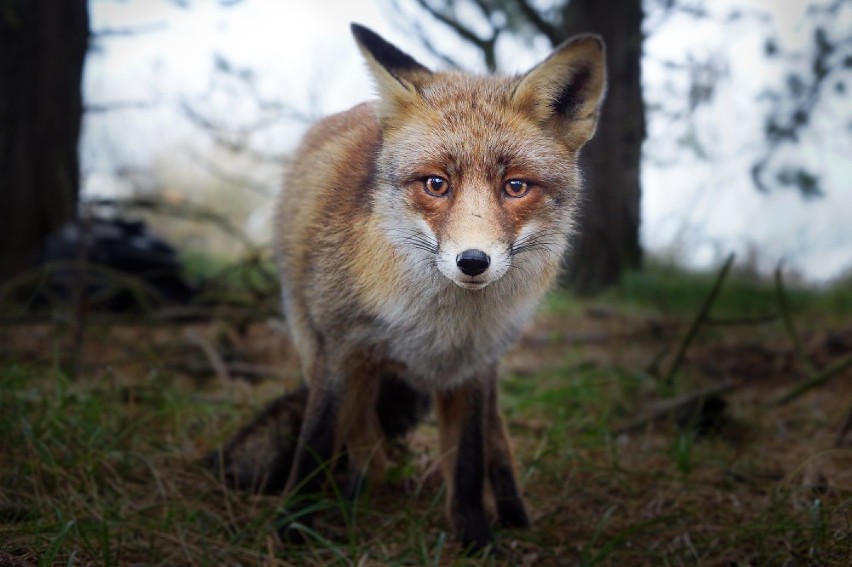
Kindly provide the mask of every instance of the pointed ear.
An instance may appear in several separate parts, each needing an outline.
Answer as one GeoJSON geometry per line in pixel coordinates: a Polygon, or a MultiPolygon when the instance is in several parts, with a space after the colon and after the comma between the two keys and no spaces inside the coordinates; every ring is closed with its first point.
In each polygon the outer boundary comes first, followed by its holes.
{"type": "Polygon", "coordinates": [[[383,116],[388,116],[416,98],[419,83],[427,79],[432,75],[431,71],[369,29],[358,24],[352,23],[351,30],[377,84],[381,101],[381,112],[383,116]]]}
{"type": "Polygon", "coordinates": [[[602,39],[595,35],[581,35],[568,40],[555,49],[552,54],[520,79],[513,96],[513,101],[543,124],[557,129],[571,150],[579,150],[594,134],[599,110],[603,101],[606,85],[605,48],[602,39]]]}

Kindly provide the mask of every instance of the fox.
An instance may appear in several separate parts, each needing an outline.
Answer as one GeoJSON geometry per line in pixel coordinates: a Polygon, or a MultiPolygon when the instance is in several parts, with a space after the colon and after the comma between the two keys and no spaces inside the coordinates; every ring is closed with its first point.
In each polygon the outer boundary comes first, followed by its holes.
{"type": "Polygon", "coordinates": [[[517,477],[517,467],[498,397],[498,362],[526,325],[558,275],[579,215],[582,180],[579,151],[593,136],[606,88],[605,49],[602,39],[590,33],[569,39],[528,72],[514,76],[482,76],[455,71],[432,71],[366,27],[353,23],[350,28],[375,84],[378,98],[320,120],[306,132],[290,163],[276,207],[274,246],[280,273],[283,313],[308,386],[284,492],[288,506],[277,532],[283,541],[302,541],[300,526],[312,523],[311,502],[323,489],[325,467],[344,452],[350,485],[380,483],[388,464],[387,439],[420,419],[426,399],[434,409],[438,426],[440,469],[445,480],[447,513],[456,538],[466,550],[482,551],[495,545],[489,509],[501,527],[527,527],[530,521],[517,477]]]}

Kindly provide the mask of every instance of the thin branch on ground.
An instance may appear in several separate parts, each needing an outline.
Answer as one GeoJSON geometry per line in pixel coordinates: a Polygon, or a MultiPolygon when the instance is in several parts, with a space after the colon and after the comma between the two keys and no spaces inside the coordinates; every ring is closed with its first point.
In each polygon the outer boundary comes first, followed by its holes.
{"type": "Polygon", "coordinates": [[[697,336],[700,329],[708,319],[708,315],[721,289],[723,283],[732,265],[736,255],[731,252],[718,274],[713,286],[708,294],[679,346],[668,372],[663,379],[663,384],[669,387],[673,384],[674,377],[682,365],[686,352],[691,344],[697,336]]]}
{"type": "Polygon", "coordinates": [[[716,326],[740,326],[761,325],[773,322],[779,317],[779,314],[774,312],[750,317],[747,316],[743,317],[719,318],[707,317],[706,324],[716,326]]]}
{"type": "Polygon", "coordinates": [[[852,367],[852,355],[841,360],[824,370],[813,375],[806,381],[799,384],[788,392],[775,400],[774,405],[779,406],[784,405],[798,398],[809,391],[815,388],[823,385],[837,375],[842,373],[852,367]]]}
{"type": "Polygon", "coordinates": [[[222,383],[227,386],[232,380],[225,362],[213,345],[195,329],[190,328],[185,330],[184,335],[185,339],[190,343],[198,347],[204,354],[215,373],[222,383]]]}
{"type": "Polygon", "coordinates": [[[717,396],[728,392],[736,388],[735,384],[726,382],[726,383],[715,385],[692,392],[670,399],[663,400],[652,404],[649,410],[643,415],[629,422],[613,431],[615,436],[635,431],[650,423],[664,418],[674,413],[681,408],[693,403],[713,396],[717,396]]]}
{"type": "Polygon", "coordinates": [[[813,378],[818,372],[811,359],[807,356],[802,343],[793,323],[783,282],[781,267],[779,266],[775,271],[774,277],[775,283],[776,299],[785,329],[793,344],[794,351],[798,360],[802,363],[809,378],[813,378]]]}
{"type": "Polygon", "coordinates": [[[847,436],[852,429],[852,407],[850,407],[849,411],[848,411],[843,424],[840,429],[834,443],[835,448],[849,447],[851,442],[847,440],[847,436]]]}

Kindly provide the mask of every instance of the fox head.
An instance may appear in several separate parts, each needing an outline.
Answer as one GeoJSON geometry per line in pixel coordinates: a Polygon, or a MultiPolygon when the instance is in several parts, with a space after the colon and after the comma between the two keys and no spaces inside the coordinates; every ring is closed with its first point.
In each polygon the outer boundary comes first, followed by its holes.
{"type": "Polygon", "coordinates": [[[481,77],[455,72],[433,72],[362,25],[352,24],[352,31],[377,84],[379,98],[377,111],[382,134],[382,148],[377,159],[377,186],[372,195],[386,234],[397,250],[410,261],[410,270],[435,270],[463,289],[482,289],[513,271],[520,277],[532,280],[555,274],[573,228],[581,182],[577,153],[593,135],[606,86],[603,42],[595,35],[578,36],[560,45],[547,59],[523,75],[512,77],[481,77]]]}

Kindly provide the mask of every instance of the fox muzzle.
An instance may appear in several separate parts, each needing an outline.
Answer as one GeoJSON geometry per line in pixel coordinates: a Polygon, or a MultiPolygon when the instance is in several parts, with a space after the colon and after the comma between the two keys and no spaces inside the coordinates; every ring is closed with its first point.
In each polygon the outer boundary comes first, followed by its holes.
{"type": "Polygon", "coordinates": [[[468,276],[476,276],[481,274],[487,270],[491,261],[489,256],[483,251],[476,249],[467,249],[456,256],[456,265],[462,273],[468,276]]]}

